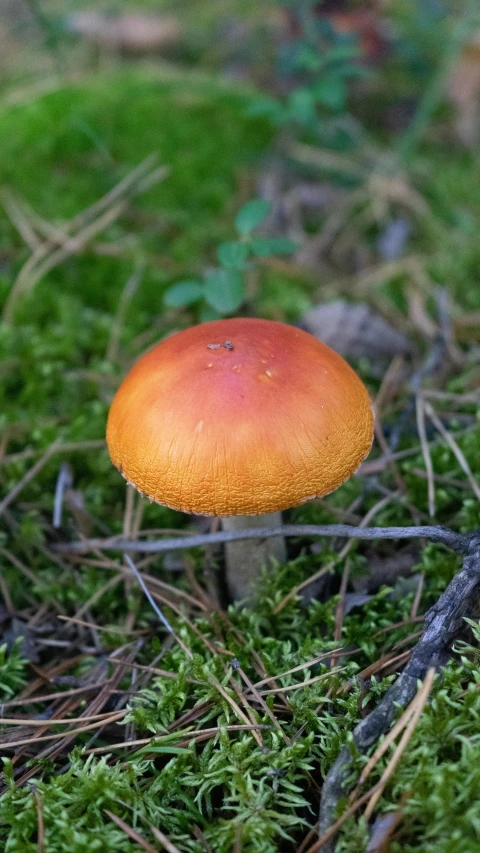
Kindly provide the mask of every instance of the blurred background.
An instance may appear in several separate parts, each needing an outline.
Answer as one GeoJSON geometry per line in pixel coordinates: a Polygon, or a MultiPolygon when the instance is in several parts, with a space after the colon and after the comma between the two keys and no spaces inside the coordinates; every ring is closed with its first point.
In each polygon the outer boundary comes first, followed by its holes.
{"type": "MultiPolygon", "coordinates": [[[[409,360],[424,357],[449,322],[449,347],[455,365],[461,357],[456,341],[478,343],[476,327],[480,309],[477,248],[480,99],[479,3],[441,0],[395,0],[249,3],[236,0],[97,4],[59,0],[2,0],[0,27],[1,122],[0,127],[0,296],[6,328],[8,382],[16,394],[6,396],[3,418],[19,422],[24,414],[7,414],[18,402],[19,349],[23,333],[32,355],[32,369],[23,373],[21,393],[24,409],[39,404],[39,388],[45,386],[44,409],[69,411],[68,435],[78,401],[96,410],[110,398],[113,387],[134,357],[169,329],[238,312],[298,322],[355,360],[364,358],[363,369],[377,383],[392,358],[403,358],[398,377],[413,367],[409,360]],[[248,202],[254,203],[241,229],[235,219],[248,202]],[[41,338],[42,360],[33,355],[36,336],[41,338]]],[[[102,436],[105,408],[80,431],[84,438],[102,436]]]]}

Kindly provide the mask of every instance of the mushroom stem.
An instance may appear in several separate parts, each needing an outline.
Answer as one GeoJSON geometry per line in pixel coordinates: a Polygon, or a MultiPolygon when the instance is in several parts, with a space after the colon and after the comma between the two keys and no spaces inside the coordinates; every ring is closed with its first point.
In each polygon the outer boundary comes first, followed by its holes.
{"type": "MultiPolygon", "coordinates": [[[[226,573],[227,587],[232,600],[236,601],[249,597],[254,581],[258,579],[261,570],[265,567],[271,567],[271,557],[280,563],[286,562],[286,548],[284,536],[279,536],[271,539],[252,539],[240,541],[229,542],[225,544],[226,573]]],[[[268,526],[282,526],[282,518],[281,511],[253,516],[233,516],[221,518],[222,529],[229,531],[250,528],[262,528],[268,526]]]]}

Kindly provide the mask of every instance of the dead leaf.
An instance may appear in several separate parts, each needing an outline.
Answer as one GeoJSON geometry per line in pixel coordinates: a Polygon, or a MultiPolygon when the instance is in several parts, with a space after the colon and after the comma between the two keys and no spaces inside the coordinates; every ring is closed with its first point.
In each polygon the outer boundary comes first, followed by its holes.
{"type": "Polygon", "coordinates": [[[352,579],[352,585],[356,592],[371,594],[375,594],[383,586],[387,586],[394,587],[400,577],[411,577],[411,572],[412,566],[418,561],[418,556],[409,549],[404,551],[400,551],[390,556],[373,554],[368,557],[368,574],[357,576],[352,579]]]}
{"type": "Polygon", "coordinates": [[[377,62],[385,57],[388,47],[384,26],[378,14],[374,11],[363,8],[337,11],[338,7],[338,0],[331,4],[331,11],[323,3],[319,8],[319,14],[328,17],[337,33],[348,35],[356,35],[363,55],[369,62],[377,62]]]}
{"type": "Polygon", "coordinates": [[[320,340],[330,346],[343,355],[352,358],[366,357],[374,362],[380,360],[390,360],[395,356],[408,354],[410,347],[408,338],[392,326],[379,314],[364,304],[352,304],[342,300],[315,307],[302,318],[300,325],[320,340]]]}
{"type": "Polygon", "coordinates": [[[357,607],[361,607],[367,603],[371,600],[372,596],[364,593],[356,592],[346,593],[343,599],[343,616],[347,615],[350,611],[357,607]]]}
{"type": "Polygon", "coordinates": [[[137,14],[105,15],[92,10],[87,10],[70,15],[67,24],[69,31],[110,50],[136,54],[154,52],[170,46],[178,41],[180,36],[180,24],[176,18],[150,14],[137,14]]]}
{"type": "MultiPolygon", "coordinates": [[[[385,25],[376,8],[364,8],[370,4],[362,3],[362,8],[350,9],[349,4],[340,0],[324,0],[320,3],[314,3],[312,7],[313,14],[317,17],[327,19],[336,32],[343,35],[356,36],[360,50],[362,58],[373,63],[377,62],[384,58],[388,50],[388,39],[385,25]]],[[[298,37],[300,31],[299,14],[294,4],[291,4],[286,13],[286,20],[290,36],[298,37]]]]}

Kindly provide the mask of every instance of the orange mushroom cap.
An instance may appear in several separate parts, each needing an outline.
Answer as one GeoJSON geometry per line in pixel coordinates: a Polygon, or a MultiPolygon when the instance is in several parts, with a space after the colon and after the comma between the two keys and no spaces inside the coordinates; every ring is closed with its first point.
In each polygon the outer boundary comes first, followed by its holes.
{"type": "Polygon", "coordinates": [[[353,474],[370,450],[373,434],[373,417],[368,392],[358,376],[338,354],[306,332],[286,324],[258,319],[234,318],[205,323],[170,336],[138,360],[121,385],[113,401],[107,424],[107,441],[111,459],[127,480],[150,499],[184,512],[218,516],[262,514],[284,509],[333,491],[353,474]]]}

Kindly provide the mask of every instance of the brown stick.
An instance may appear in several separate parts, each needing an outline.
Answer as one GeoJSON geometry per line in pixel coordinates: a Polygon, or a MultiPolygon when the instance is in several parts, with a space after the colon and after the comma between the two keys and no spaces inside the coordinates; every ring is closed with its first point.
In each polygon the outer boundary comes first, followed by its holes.
{"type": "MultiPolygon", "coordinates": [[[[416,694],[418,680],[424,679],[429,668],[433,667],[438,670],[448,658],[452,642],[463,626],[465,618],[477,603],[480,586],[480,532],[471,535],[469,549],[464,557],[461,571],[454,577],[437,603],[425,614],[425,630],[413,652],[410,660],[401,674],[372,712],[355,727],[352,738],[359,752],[365,753],[391,725],[398,713],[398,707],[405,708],[416,694]]],[[[326,777],[322,792],[319,831],[320,836],[324,836],[335,821],[338,801],[347,793],[346,783],[351,771],[352,756],[349,747],[344,747],[326,777]]],[[[324,853],[334,850],[334,834],[321,846],[324,853]]]]}
{"type": "Polygon", "coordinates": [[[157,553],[255,538],[302,536],[351,538],[362,540],[393,539],[402,539],[422,537],[432,542],[442,544],[462,555],[468,552],[472,538],[477,534],[459,534],[447,528],[432,525],[403,527],[378,527],[364,528],[343,524],[319,525],[300,525],[289,524],[279,527],[222,531],[206,534],[191,535],[152,541],[114,537],[107,539],[90,539],[68,543],[51,545],[52,550],[59,552],[78,553],[87,553],[95,549],[102,551],[157,553]]]}

